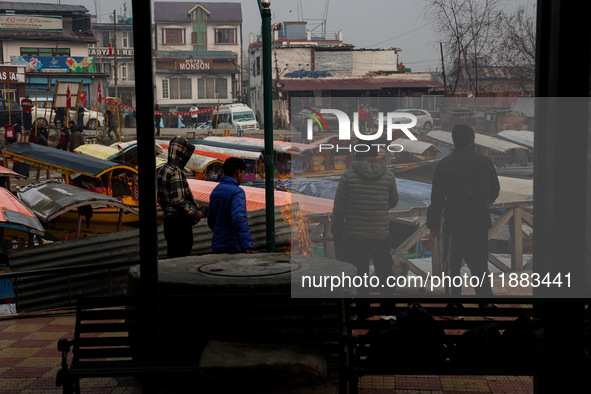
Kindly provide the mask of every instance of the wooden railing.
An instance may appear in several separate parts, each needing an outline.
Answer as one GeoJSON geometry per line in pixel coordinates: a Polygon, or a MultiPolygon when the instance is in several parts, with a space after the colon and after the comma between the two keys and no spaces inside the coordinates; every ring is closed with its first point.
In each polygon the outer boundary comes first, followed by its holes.
{"type": "MultiPolygon", "coordinates": [[[[507,224],[509,225],[511,258],[511,266],[509,267],[489,252],[489,262],[503,272],[521,272],[525,270],[531,270],[533,257],[523,265],[523,235],[525,230],[530,236],[533,232],[533,217],[526,210],[533,207],[533,200],[496,203],[491,206],[491,211],[501,214],[489,230],[488,240],[490,240],[507,224]]],[[[405,261],[413,273],[426,279],[427,273],[403,256],[420,241],[429,231],[426,224],[427,207],[420,207],[404,211],[396,211],[389,214],[391,221],[399,221],[404,219],[413,218],[415,222],[419,224],[418,228],[399,246],[391,251],[398,261],[405,261]]],[[[330,215],[324,214],[308,215],[311,225],[310,238],[313,242],[322,244],[325,258],[334,258],[335,254],[333,238],[330,229],[330,215]]],[[[432,275],[440,275],[443,271],[443,257],[442,236],[432,244],[432,275]]]]}

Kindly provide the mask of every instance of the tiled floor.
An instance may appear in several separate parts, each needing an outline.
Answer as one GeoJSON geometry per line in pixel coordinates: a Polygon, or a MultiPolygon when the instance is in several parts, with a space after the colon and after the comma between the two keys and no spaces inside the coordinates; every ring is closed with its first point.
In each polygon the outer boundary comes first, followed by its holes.
{"type": "MultiPolygon", "coordinates": [[[[10,318],[0,317],[0,394],[21,393],[59,393],[62,389],[55,386],[56,373],[60,366],[61,356],[57,349],[57,340],[63,337],[72,337],[74,329],[75,318],[73,314],[60,316],[52,315],[43,317],[23,318],[10,318]]],[[[485,376],[440,376],[426,375],[424,376],[366,376],[361,379],[359,387],[361,394],[412,393],[533,393],[533,380],[529,377],[485,376]]],[[[139,393],[142,391],[130,379],[118,380],[109,378],[83,379],[81,385],[83,393],[139,393]]],[[[298,393],[336,393],[336,385],[328,385],[309,390],[297,390],[298,393]]]]}

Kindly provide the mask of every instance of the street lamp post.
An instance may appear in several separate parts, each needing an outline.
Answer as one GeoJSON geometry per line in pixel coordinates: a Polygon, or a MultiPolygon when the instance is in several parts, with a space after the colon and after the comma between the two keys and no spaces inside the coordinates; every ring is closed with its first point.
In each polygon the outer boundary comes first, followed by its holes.
{"type": "Polygon", "coordinates": [[[273,106],[272,68],[271,49],[272,45],[271,26],[271,13],[269,0],[258,0],[260,13],[262,18],[262,35],[263,65],[264,107],[263,105],[264,139],[265,147],[264,151],[265,177],[266,224],[266,248],[267,252],[275,252],[275,233],[274,188],[274,160],[273,137],[273,106]]]}

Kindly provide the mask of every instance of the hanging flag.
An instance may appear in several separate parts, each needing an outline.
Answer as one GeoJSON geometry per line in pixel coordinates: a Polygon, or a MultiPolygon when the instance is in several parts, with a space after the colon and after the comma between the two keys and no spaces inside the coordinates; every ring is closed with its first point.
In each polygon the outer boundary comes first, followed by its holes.
{"type": "Polygon", "coordinates": [[[102,99],[102,94],[100,80],[98,83],[98,103],[102,103],[103,97],[102,99]]]}
{"type": "Polygon", "coordinates": [[[109,44],[109,56],[113,56],[114,53],[113,50],[112,44],[109,44]]]}
{"type": "Polygon", "coordinates": [[[67,89],[66,100],[66,105],[67,109],[70,109],[72,107],[71,104],[71,93],[68,85],[67,89]]]}

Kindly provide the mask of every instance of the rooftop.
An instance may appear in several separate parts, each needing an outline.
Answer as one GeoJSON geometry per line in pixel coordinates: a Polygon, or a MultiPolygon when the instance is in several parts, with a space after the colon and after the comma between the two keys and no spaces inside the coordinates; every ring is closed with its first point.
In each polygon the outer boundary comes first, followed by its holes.
{"type": "Polygon", "coordinates": [[[191,18],[188,12],[198,4],[202,5],[206,10],[210,12],[208,22],[242,22],[241,4],[236,2],[154,2],[154,18],[155,22],[191,22],[191,18]]]}
{"type": "Polygon", "coordinates": [[[87,8],[81,5],[60,4],[48,3],[35,3],[13,2],[0,2],[0,12],[9,10],[21,13],[46,14],[53,14],[62,15],[65,13],[87,13],[89,12],[87,8]]]}

